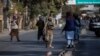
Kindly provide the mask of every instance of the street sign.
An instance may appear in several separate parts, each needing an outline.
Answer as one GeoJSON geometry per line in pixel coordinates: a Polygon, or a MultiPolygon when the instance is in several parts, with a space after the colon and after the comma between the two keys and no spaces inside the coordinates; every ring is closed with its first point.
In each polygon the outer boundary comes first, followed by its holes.
{"type": "Polygon", "coordinates": [[[76,0],[76,4],[100,4],[100,0],[76,0]]]}
{"type": "Polygon", "coordinates": [[[100,4],[100,0],[67,0],[66,5],[79,5],[84,4],[82,5],[87,4],[100,4]]]}

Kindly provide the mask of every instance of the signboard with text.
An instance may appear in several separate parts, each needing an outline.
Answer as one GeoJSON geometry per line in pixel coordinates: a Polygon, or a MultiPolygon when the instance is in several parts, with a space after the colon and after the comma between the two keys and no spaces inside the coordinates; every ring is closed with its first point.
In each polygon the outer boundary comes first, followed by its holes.
{"type": "Polygon", "coordinates": [[[100,0],[76,0],[76,4],[100,4],[100,0]]]}
{"type": "Polygon", "coordinates": [[[100,0],[67,0],[67,3],[65,4],[70,5],[75,5],[88,4],[100,4],[100,0]]]}

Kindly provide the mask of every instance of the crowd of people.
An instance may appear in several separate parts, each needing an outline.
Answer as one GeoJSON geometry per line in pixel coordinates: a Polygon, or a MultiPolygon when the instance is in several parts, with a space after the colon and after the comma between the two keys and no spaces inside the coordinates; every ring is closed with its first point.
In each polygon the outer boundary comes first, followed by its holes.
{"type": "MultiPolygon", "coordinates": [[[[78,15],[79,14],[74,14],[70,12],[66,12],[65,22],[66,22],[63,29],[62,28],[61,32],[65,32],[65,36],[66,42],[68,44],[66,44],[68,48],[73,47],[75,46],[74,42],[77,41],[79,41],[79,34],[80,30],[79,32],[81,24],[80,21],[80,19],[78,15]]],[[[52,21],[52,17],[50,16],[49,15],[48,20],[45,24],[41,18],[39,20],[37,23],[38,29],[38,39],[37,37],[38,41],[42,35],[43,39],[42,37],[43,41],[45,41],[46,45],[46,47],[48,47],[53,48],[52,44],[53,40],[53,36],[54,24],[52,21]]]]}
{"type": "MultiPolygon", "coordinates": [[[[79,41],[79,32],[80,28],[81,24],[80,26],[81,22],[80,24],[80,19],[78,15],[79,14],[74,14],[70,12],[66,12],[65,22],[66,22],[63,29],[62,28],[61,32],[65,32],[65,36],[66,42],[68,44],[66,44],[68,48],[73,47],[75,46],[74,41],[75,43],[75,40],[79,41]]],[[[48,17],[46,22],[45,23],[42,16],[40,16],[38,22],[37,20],[36,26],[38,27],[37,40],[40,40],[42,37],[42,39],[45,43],[47,48],[54,48],[53,44],[52,46],[53,40],[53,33],[55,25],[53,21],[53,20],[52,16],[50,16],[48,17]]],[[[10,31],[11,40],[11,42],[13,38],[15,35],[18,42],[20,41],[19,37],[18,22],[16,21],[17,17],[16,16],[12,17],[15,19],[13,21],[12,19],[11,26],[11,33],[10,31]]]]}

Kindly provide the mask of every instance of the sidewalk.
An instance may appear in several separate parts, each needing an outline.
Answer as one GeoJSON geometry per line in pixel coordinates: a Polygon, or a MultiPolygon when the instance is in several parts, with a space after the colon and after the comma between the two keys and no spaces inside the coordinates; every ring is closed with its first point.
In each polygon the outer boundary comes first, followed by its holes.
{"type": "MultiPolygon", "coordinates": [[[[0,33],[0,37],[2,37],[9,36],[9,32],[10,33],[7,29],[5,30],[4,31],[0,33]]],[[[19,33],[20,35],[23,34],[34,31],[36,30],[20,30],[19,33]]]]}

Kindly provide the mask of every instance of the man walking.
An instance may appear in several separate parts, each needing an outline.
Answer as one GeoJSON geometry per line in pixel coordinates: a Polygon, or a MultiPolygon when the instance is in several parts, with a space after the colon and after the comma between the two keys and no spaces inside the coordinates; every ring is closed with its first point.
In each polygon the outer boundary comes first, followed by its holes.
{"type": "Polygon", "coordinates": [[[66,19],[66,23],[64,29],[63,27],[63,31],[65,31],[65,37],[67,41],[67,47],[70,48],[70,47],[74,47],[74,36],[75,32],[74,34],[75,28],[75,20],[73,14],[71,12],[67,12],[66,14],[66,18],[64,19],[66,19]]]}
{"type": "Polygon", "coordinates": [[[37,24],[36,24],[38,28],[38,32],[37,37],[38,35],[37,40],[40,40],[41,36],[44,41],[43,37],[44,38],[43,30],[44,28],[44,23],[43,18],[44,17],[40,16],[38,22],[37,20],[37,24]]]}
{"type": "Polygon", "coordinates": [[[46,41],[46,46],[49,48],[53,48],[52,44],[53,40],[53,32],[54,24],[52,20],[52,16],[51,18],[49,15],[48,20],[45,25],[44,31],[46,32],[46,37],[45,38],[47,42],[46,41]]]}

